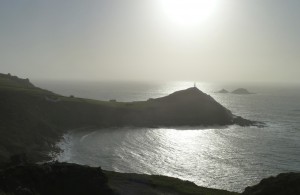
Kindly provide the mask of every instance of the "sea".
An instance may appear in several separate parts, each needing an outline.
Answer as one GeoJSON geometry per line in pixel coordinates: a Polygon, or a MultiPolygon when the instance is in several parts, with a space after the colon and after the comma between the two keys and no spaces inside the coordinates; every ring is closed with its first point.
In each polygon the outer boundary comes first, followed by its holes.
{"type": "MultiPolygon", "coordinates": [[[[238,192],[242,192],[246,187],[257,184],[261,179],[285,172],[300,172],[300,85],[268,84],[244,84],[239,83],[223,84],[196,82],[198,88],[212,97],[235,114],[247,119],[264,122],[266,126],[261,128],[255,127],[242,127],[234,125],[229,126],[169,127],[147,128],[128,127],[96,129],[92,127],[87,127],[83,129],[70,130],[58,145],[63,151],[53,158],[59,161],[75,163],[92,166],[100,166],[105,170],[110,170],[118,172],[163,175],[190,181],[200,186],[221,189],[238,192]],[[239,87],[246,88],[255,94],[246,95],[222,94],[215,92],[223,88],[231,91],[239,87]]],[[[193,86],[195,82],[166,82],[162,83],[132,82],[77,82],[55,81],[35,81],[34,83],[39,87],[47,89],[62,95],[101,100],[109,100],[114,99],[121,102],[140,101],[165,96],[176,91],[185,89],[193,86]]]]}

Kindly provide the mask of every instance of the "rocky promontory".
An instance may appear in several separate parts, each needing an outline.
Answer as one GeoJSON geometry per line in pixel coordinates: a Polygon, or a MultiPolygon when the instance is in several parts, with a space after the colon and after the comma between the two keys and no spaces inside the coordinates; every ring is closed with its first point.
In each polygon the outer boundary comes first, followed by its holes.
{"type": "Polygon", "coordinates": [[[167,96],[160,98],[152,99],[145,104],[146,109],[137,116],[132,119],[141,117],[139,121],[144,121],[145,123],[149,122],[149,125],[164,126],[180,126],[184,125],[191,126],[198,126],[221,125],[230,125],[235,124],[245,126],[258,125],[257,122],[248,120],[238,116],[233,115],[230,110],[226,108],[219,103],[209,95],[204,93],[196,87],[192,87],[187,89],[175,92],[167,96]]]}

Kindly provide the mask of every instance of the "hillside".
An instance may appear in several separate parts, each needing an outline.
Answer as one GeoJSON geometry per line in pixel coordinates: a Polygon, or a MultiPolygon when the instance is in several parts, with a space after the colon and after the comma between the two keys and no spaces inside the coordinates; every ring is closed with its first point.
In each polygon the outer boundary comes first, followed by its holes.
{"type": "Polygon", "coordinates": [[[229,125],[233,124],[246,125],[256,125],[257,123],[235,116],[227,109],[217,102],[211,97],[195,87],[173,93],[165,97],[138,102],[109,102],[70,97],[65,97],[36,87],[27,79],[21,79],[15,76],[0,74],[0,132],[1,136],[0,149],[0,162],[8,161],[11,155],[25,153],[28,155],[30,161],[36,161],[48,159],[48,152],[58,149],[54,145],[60,138],[62,134],[70,129],[91,126],[99,128],[105,127],[128,126],[144,126],[148,127],[165,126],[176,126],[187,125],[191,126],[204,125],[229,125]]]}
{"type": "Polygon", "coordinates": [[[142,194],[157,195],[165,194],[184,195],[194,195],[198,194],[207,195],[234,195],[238,193],[215,189],[200,187],[189,181],[184,181],[174,178],[163,176],[120,173],[108,171],[104,171],[99,167],[91,167],[73,164],[52,162],[54,163],[36,164],[25,164],[4,168],[0,168],[0,195],[81,195],[85,194],[92,195],[102,194],[109,195],[138,195],[142,194]]]}

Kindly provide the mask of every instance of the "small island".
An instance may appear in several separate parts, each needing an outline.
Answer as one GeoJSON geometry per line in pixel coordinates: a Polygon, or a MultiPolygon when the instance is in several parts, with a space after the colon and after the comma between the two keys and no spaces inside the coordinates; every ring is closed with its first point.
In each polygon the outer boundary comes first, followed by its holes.
{"type": "Polygon", "coordinates": [[[231,92],[233,94],[243,95],[254,94],[250,92],[246,89],[244,88],[243,88],[239,88],[231,92]]]}
{"type": "Polygon", "coordinates": [[[230,92],[229,91],[225,89],[222,89],[216,92],[217,93],[222,93],[226,94],[230,92]]]}

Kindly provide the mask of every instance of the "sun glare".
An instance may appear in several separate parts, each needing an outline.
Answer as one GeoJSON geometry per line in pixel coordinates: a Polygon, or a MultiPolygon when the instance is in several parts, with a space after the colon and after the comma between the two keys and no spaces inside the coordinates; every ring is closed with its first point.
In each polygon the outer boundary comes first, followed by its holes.
{"type": "Polygon", "coordinates": [[[190,27],[196,26],[205,21],[215,12],[218,5],[219,0],[158,0],[161,6],[164,13],[171,22],[179,26],[190,27]]]}

